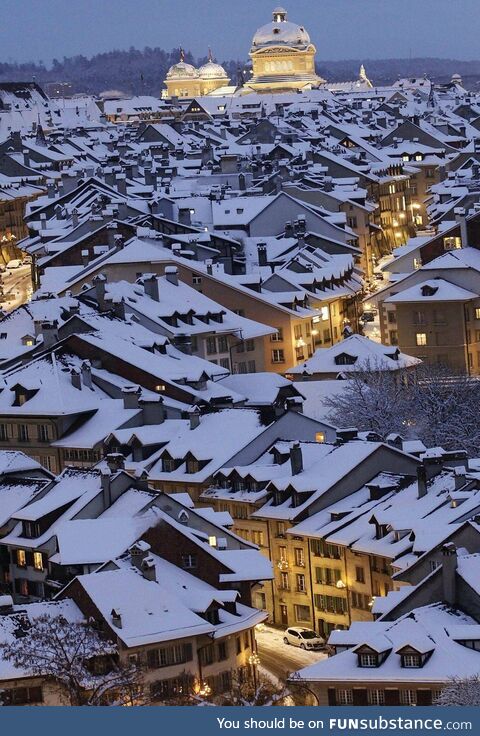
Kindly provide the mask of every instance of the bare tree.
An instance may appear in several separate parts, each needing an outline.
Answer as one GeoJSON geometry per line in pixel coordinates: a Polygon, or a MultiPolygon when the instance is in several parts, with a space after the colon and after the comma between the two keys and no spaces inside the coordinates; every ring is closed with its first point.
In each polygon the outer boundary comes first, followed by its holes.
{"type": "Polygon", "coordinates": [[[457,372],[446,366],[422,364],[414,369],[403,371],[387,371],[383,365],[364,363],[361,368],[351,373],[341,393],[325,400],[325,404],[329,410],[329,420],[341,427],[352,426],[362,430],[375,431],[384,438],[393,431],[407,438],[419,438],[429,447],[440,446],[447,450],[464,449],[471,455],[478,454],[480,447],[480,381],[476,378],[457,372]]]}
{"type": "Polygon", "coordinates": [[[451,679],[434,703],[435,705],[444,706],[480,706],[480,675],[474,675],[466,678],[459,678],[455,677],[451,679]]]}
{"type": "Polygon", "coordinates": [[[80,706],[142,704],[142,691],[141,674],[138,668],[124,666],[119,661],[116,644],[100,636],[98,632],[87,623],[72,622],[60,615],[55,616],[41,615],[33,621],[14,642],[0,643],[0,656],[13,663],[15,667],[54,683],[71,706],[80,706]]]}
{"type": "Polygon", "coordinates": [[[224,693],[211,699],[216,705],[239,706],[258,706],[285,705],[290,695],[284,683],[279,682],[277,683],[260,672],[256,672],[255,675],[243,669],[232,673],[231,687],[224,693]]]}

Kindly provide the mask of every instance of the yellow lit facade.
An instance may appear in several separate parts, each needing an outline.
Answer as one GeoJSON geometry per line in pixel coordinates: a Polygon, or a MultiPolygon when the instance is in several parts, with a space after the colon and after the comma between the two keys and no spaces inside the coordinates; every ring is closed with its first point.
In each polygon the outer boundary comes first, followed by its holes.
{"type": "Polygon", "coordinates": [[[173,97],[184,98],[193,98],[206,95],[222,87],[227,86],[230,80],[222,66],[214,62],[210,49],[207,63],[197,69],[192,65],[185,62],[183,49],[180,54],[180,58],[179,62],[171,67],[168,72],[165,81],[166,90],[162,90],[162,98],[169,98],[173,97]]]}
{"type": "Polygon", "coordinates": [[[317,86],[325,81],[315,73],[315,56],[316,50],[305,28],[287,20],[287,12],[282,8],[275,8],[272,21],[258,29],[253,38],[251,50],[249,54],[253,64],[253,76],[245,85],[256,92],[307,89],[317,86]]]}

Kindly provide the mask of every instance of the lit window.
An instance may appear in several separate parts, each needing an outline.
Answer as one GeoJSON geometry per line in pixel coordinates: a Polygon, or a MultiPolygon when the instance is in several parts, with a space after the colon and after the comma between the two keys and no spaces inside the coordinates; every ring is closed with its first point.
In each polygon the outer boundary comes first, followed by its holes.
{"type": "Polygon", "coordinates": [[[17,549],[17,553],[16,555],[17,561],[17,565],[20,567],[26,567],[26,555],[25,550],[21,549],[17,549]]]}
{"type": "Polygon", "coordinates": [[[42,553],[40,552],[34,552],[33,554],[34,568],[37,570],[43,570],[43,562],[42,553]]]}
{"type": "Polygon", "coordinates": [[[155,386],[155,391],[158,392],[164,392],[165,390],[165,386],[164,384],[160,384],[155,386]]]}
{"type": "Polygon", "coordinates": [[[315,436],[315,438],[316,442],[323,443],[325,442],[325,433],[323,432],[317,432],[315,436]]]}
{"type": "Polygon", "coordinates": [[[416,345],[419,346],[423,346],[427,345],[427,337],[426,333],[416,333],[416,345]]]}
{"type": "Polygon", "coordinates": [[[210,536],[209,537],[209,545],[213,547],[216,547],[217,545],[217,540],[216,536],[212,536],[214,535],[210,536]]]}

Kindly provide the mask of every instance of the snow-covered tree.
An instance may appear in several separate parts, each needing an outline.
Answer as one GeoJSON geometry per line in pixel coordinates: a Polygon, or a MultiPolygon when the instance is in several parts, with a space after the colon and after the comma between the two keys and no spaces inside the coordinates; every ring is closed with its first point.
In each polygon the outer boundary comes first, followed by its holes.
{"type": "Polygon", "coordinates": [[[12,662],[16,668],[30,672],[33,676],[40,676],[57,686],[61,694],[71,706],[80,706],[142,704],[142,692],[141,673],[137,668],[124,666],[119,661],[117,648],[115,644],[101,636],[93,627],[84,622],[71,622],[61,615],[54,616],[42,615],[31,621],[30,626],[14,642],[0,643],[0,657],[12,662]]]}
{"type": "Polygon", "coordinates": [[[480,706],[480,674],[465,678],[460,678],[456,677],[452,678],[435,701],[434,705],[447,706],[480,706]]]}
{"type": "Polygon", "coordinates": [[[325,400],[325,404],[329,410],[329,420],[340,427],[355,427],[363,431],[374,431],[384,438],[390,433],[397,433],[407,438],[419,438],[429,447],[440,446],[447,450],[464,449],[471,455],[478,454],[480,447],[480,380],[454,371],[450,367],[422,364],[413,370],[392,372],[382,369],[381,364],[366,364],[351,373],[341,393],[325,400]]]}
{"type": "Polygon", "coordinates": [[[214,698],[215,705],[242,706],[258,706],[285,705],[289,695],[284,683],[278,683],[274,682],[260,672],[256,672],[255,677],[249,674],[245,677],[245,671],[233,672],[231,686],[228,691],[214,698]]]}

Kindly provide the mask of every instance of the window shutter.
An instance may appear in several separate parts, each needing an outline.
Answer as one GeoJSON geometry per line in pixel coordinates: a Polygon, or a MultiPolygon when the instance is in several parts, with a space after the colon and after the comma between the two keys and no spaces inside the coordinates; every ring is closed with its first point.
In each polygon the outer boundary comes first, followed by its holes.
{"type": "Polygon", "coordinates": [[[334,688],[328,688],[328,705],[330,706],[334,706],[337,704],[336,699],[336,689],[334,688]]]}
{"type": "Polygon", "coordinates": [[[188,643],[184,645],[184,661],[187,662],[191,661],[193,659],[193,655],[192,644],[188,643]]]}
{"type": "Polygon", "coordinates": [[[26,565],[30,567],[31,565],[32,567],[34,563],[33,558],[33,552],[31,551],[26,551],[25,555],[26,557],[26,565]]]}
{"type": "Polygon", "coordinates": [[[432,704],[432,694],[431,690],[423,689],[417,690],[417,706],[424,706],[432,704]]]}
{"type": "Polygon", "coordinates": [[[400,703],[399,692],[398,690],[390,689],[386,689],[385,692],[385,705],[399,705],[400,703]]]}
{"type": "Polygon", "coordinates": [[[363,706],[368,705],[367,690],[365,689],[353,688],[353,704],[363,706]]]}

